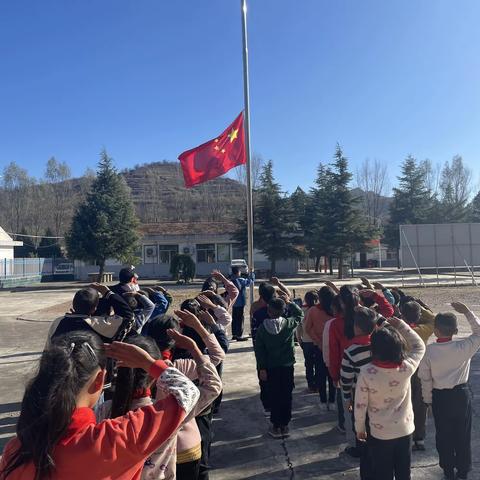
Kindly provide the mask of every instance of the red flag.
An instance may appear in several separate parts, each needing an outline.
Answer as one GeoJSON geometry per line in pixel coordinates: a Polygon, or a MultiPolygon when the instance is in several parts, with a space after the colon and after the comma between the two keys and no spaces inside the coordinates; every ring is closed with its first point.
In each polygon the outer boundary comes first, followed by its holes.
{"type": "Polygon", "coordinates": [[[244,136],[243,115],[242,111],[231,125],[218,137],[183,153],[178,157],[181,163],[186,187],[190,187],[218,177],[224,174],[235,167],[246,163],[246,156],[244,136]]]}

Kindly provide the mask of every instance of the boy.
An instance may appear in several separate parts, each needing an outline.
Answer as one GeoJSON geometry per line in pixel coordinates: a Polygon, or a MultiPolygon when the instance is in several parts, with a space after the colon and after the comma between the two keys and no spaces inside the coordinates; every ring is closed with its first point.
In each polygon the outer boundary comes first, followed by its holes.
{"type": "MultiPolygon", "coordinates": [[[[375,328],[377,321],[377,313],[366,307],[357,307],[354,316],[354,343],[345,349],[341,365],[340,380],[344,401],[346,405],[346,412],[351,411],[353,417],[353,408],[356,382],[362,366],[371,362],[371,344],[370,337],[375,328]]],[[[345,453],[355,458],[363,456],[362,448],[357,443],[357,447],[349,446],[345,449],[345,453]]],[[[367,474],[363,471],[361,463],[361,479],[366,478],[367,474]]],[[[347,417],[347,426],[353,430],[353,425],[349,422],[350,417],[347,417]]]]}
{"type": "Polygon", "coordinates": [[[434,332],[438,342],[428,345],[424,360],[420,363],[419,374],[422,384],[423,398],[426,404],[431,404],[436,428],[436,444],[441,467],[447,479],[466,479],[471,468],[471,441],[472,409],[470,392],[467,385],[470,367],[470,360],[480,347],[480,321],[466,305],[455,301],[452,306],[457,312],[465,315],[472,329],[472,335],[464,339],[452,341],[452,337],[458,333],[456,316],[452,313],[439,313],[435,318],[435,328],[434,332]],[[455,478],[455,467],[458,471],[455,478]]]}
{"type": "Polygon", "coordinates": [[[367,413],[370,432],[368,436],[367,445],[373,468],[373,479],[378,480],[396,479],[400,480],[411,480],[411,439],[415,428],[414,424],[410,382],[425,352],[425,346],[421,338],[402,320],[393,317],[388,320],[389,325],[377,329],[371,336],[372,362],[360,368],[355,394],[355,426],[358,440],[363,441],[367,440],[367,431],[366,427],[367,413]]]}
{"type": "MultiPolygon", "coordinates": [[[[430,311],[423,307],[416,301],[411,300],[400,304],[401,316],[422,339],[426,345],[434,330],[434,314],[430,311]]],[[[413,451],[425,451],[426,422],[427,418],[427,408],[423,400],[421,382],[418,376],[418,370],[412,377],[411,381],[412,401],[414,416],[415,430],[413,436],[413,451]]]]}
{"type": "Polygon", "coordinates": [[[274,438],[281,438],[289,435],[288,425],[291,419],[292,401],[292,393],[294,386],[294,365],[295,361],[294,334],[297,327],[303,316],[303,310],[294,303],[288,303],[292,316],[285,319],[286,302],[280,298],[273,298],[268,305],[268,316],[256,332],[255,353],[260,380],[266,382],[267,394],[270,400],[271,413],[270,418],[272,425],[268,434],[274,438]]]}

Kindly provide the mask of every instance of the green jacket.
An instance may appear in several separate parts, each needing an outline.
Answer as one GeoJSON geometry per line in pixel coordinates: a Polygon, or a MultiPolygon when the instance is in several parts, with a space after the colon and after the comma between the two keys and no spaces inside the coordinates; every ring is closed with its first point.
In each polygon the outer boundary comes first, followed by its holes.
{"type": "Polygon", "coordinates": [[[268,319],[264,321],[257,331],[255,339],[255,352],[258,370],[286,366],[292,366],[295,362],[294,334],[297,327],[304,315],[302,309],[292,302],[289,306],[292,313],[291,317],[272,320],[268,319]],[[276,327],[276,331],[272,330],[272,327],[276,327]]]}

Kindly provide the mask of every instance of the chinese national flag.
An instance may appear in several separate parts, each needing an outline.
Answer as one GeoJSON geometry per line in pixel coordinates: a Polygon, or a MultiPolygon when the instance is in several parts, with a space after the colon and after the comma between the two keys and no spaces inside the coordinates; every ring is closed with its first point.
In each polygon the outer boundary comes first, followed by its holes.
{"type": "Polygon", "coordinates": [[[218,177],[224,174],[235,167],[246,163],[246,157],[244,133],[243,118],[243,111],[226,130],[216,138],[183,153],[178,157],[181,163],[186,187],[190,187],[218,177]]]}

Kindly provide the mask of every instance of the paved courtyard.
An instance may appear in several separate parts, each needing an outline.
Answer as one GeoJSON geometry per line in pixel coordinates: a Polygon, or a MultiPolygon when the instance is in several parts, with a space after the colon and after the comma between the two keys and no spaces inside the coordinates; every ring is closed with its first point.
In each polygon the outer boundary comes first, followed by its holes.
{"type": "MultiPolygon", "coordinates": [[[[273,440],[265,435],[268,425],[259,401],[252,343],[232,343],[230,352],[226,359],[224,372],[225,394],[220,414],[214,421],[214,441],[212,447],[212,480],[253,479],[257,480],[300,479],[358,479],[358,463],[340,454],[345,446],[344,436],[335,431],[336,413],[320,413],[317,395],[306,394],[302,354],[297,348],[296,385],[294,396],[294,416],[291,426],[292,436],[285,441],[273,440]]],[[[0,292],[0,406],[0,447],[14,434],[16,420],[25,383],[31,375],[43,346],[50,321],[70,308],[70,301],[75,290],[73,287],[56,290],[0,292]]],[[[414,294],[419,295],[436,310],[447,310],[449,301],[460,300],[470,304],[480,314],[479,289],[475,287],[443,288],[413,289],[414,294]]],[[[427,452],[414,454],[413,479],[442,479],[434,446],[433,421],[429,418],[427,452]]],[[[471,387],[474,397],[474,437],[473,441],[474,467],[471,478],[480,479],[480,461],[474,454],[480,450],[480,357],[476,356],[472,366],[471,387]]],[[[178,299],[187,297],[192,290],[172,288],[172,292],[178,299]]],[[[462,318],[461,335],[468,334],[468,326],[462,318]]],[[[297,295],[305,293],[305,285],[296,284],[297,295]]]]}

